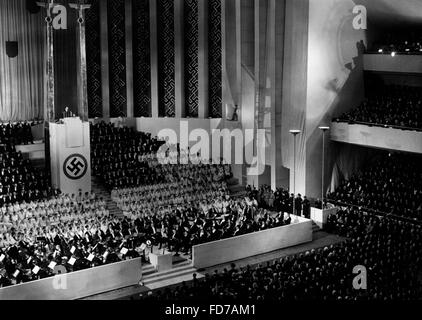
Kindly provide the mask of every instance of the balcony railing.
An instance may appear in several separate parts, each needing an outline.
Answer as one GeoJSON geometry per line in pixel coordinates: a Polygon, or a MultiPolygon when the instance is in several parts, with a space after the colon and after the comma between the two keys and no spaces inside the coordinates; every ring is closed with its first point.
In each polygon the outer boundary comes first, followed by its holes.
{"type": "Polygon", "coordinates": [[[410,223],[415,224],[422,225],[422,220],[419,220],[415,218],[413,219],[397,215],[390,213],[380,211],[353,204],[343,202],[338,200],[328,199],[327,198],[327,202],[340,207],[347,207],[356,208],[360,210],[374,215],[391,218],[396,220],[410,223]]]}
{"type": "Polygon", "coordinates": [[[410,127],[402,126],[387,124],[374,123],[361,121],[348,120],[344,119],[333,119],[333,122],[342,123],[346,123],[352,125],[354,124],[365,125],[372,127],[376,127],[389,128],[412,131],[422,132],[422,128],[414,128],[410,127]]]}

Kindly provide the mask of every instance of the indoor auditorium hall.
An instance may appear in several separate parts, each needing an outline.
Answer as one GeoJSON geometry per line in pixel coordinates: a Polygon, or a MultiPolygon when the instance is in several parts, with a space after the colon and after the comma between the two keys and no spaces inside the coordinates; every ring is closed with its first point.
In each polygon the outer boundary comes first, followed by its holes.
{"type": "Polygon", "coordinates": [[[258,306],[311,302],[421,302],[422,298],[422,0],[0,0],[0,300],[108,300],[129,301],[139,309],[151,307],[157,320],[175,316],[212,319],[236,315],[249,320],[264,310],[258,306]]]}

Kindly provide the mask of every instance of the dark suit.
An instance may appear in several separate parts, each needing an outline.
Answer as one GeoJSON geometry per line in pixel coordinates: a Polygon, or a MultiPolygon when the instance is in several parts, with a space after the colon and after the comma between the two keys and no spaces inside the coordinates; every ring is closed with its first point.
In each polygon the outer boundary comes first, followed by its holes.
{"type": "Polygon", "coordinates": [[[62,115],[64,119],[65,118],[69,118],[73,116],[71,115],[73,115],[71,111],[70,110],[68,111],[63,111],[62,115]]]}

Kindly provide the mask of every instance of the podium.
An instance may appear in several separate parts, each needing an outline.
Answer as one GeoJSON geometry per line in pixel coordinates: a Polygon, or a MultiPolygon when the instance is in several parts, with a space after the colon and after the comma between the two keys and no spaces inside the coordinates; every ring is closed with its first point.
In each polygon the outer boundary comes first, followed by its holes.
{"type": "Polygon", "coordinates": [[[165,254],[154,253],[150,253],[149,256],[150,263],[151,263],[157,272],[162,272],[167,271],[172,269],[173,260],[173,256],[171,253],[165,254]]]}
{"type": "Polygon", "coordinates": [[[65,194],[78,194],[80,189],[83,193],[91,191],[91,170],[90,147],[90,127],[88,122],[82,122],[79,118],[75,117],[73,118],[65,118],[62,123],[50,123],[50,159],[52,183],[53,187],[58,188],[65,194]]]}

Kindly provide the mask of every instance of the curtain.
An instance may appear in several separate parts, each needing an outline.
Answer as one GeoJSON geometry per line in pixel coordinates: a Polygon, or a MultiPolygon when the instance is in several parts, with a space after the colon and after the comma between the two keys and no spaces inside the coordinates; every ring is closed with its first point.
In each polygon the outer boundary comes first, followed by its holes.
{"type": "Polygon", "coordinates": [[[45,48],[45,25],[43,13],[31,14],[26,10],[26,0],[1,0],[0,11],[0,120],[5,121],[31,120],[37,118],[43,118],[43,112],[45,99],[44,92],[45,48]],[[19,54],[16,58],[8,58],[6,51],[6,41],[17,41],[19,54]]]}
{"type": "Polygon", "coordinates": [[[363,164],[376,154],[376,151],[369,148],[348,144],[339,144],[335,151],[336,155],[333,167],[329,189],[330,193],[335,191],[340,185],[344,180],[348,180],[356,173],[361,169],[363,164]]]}

